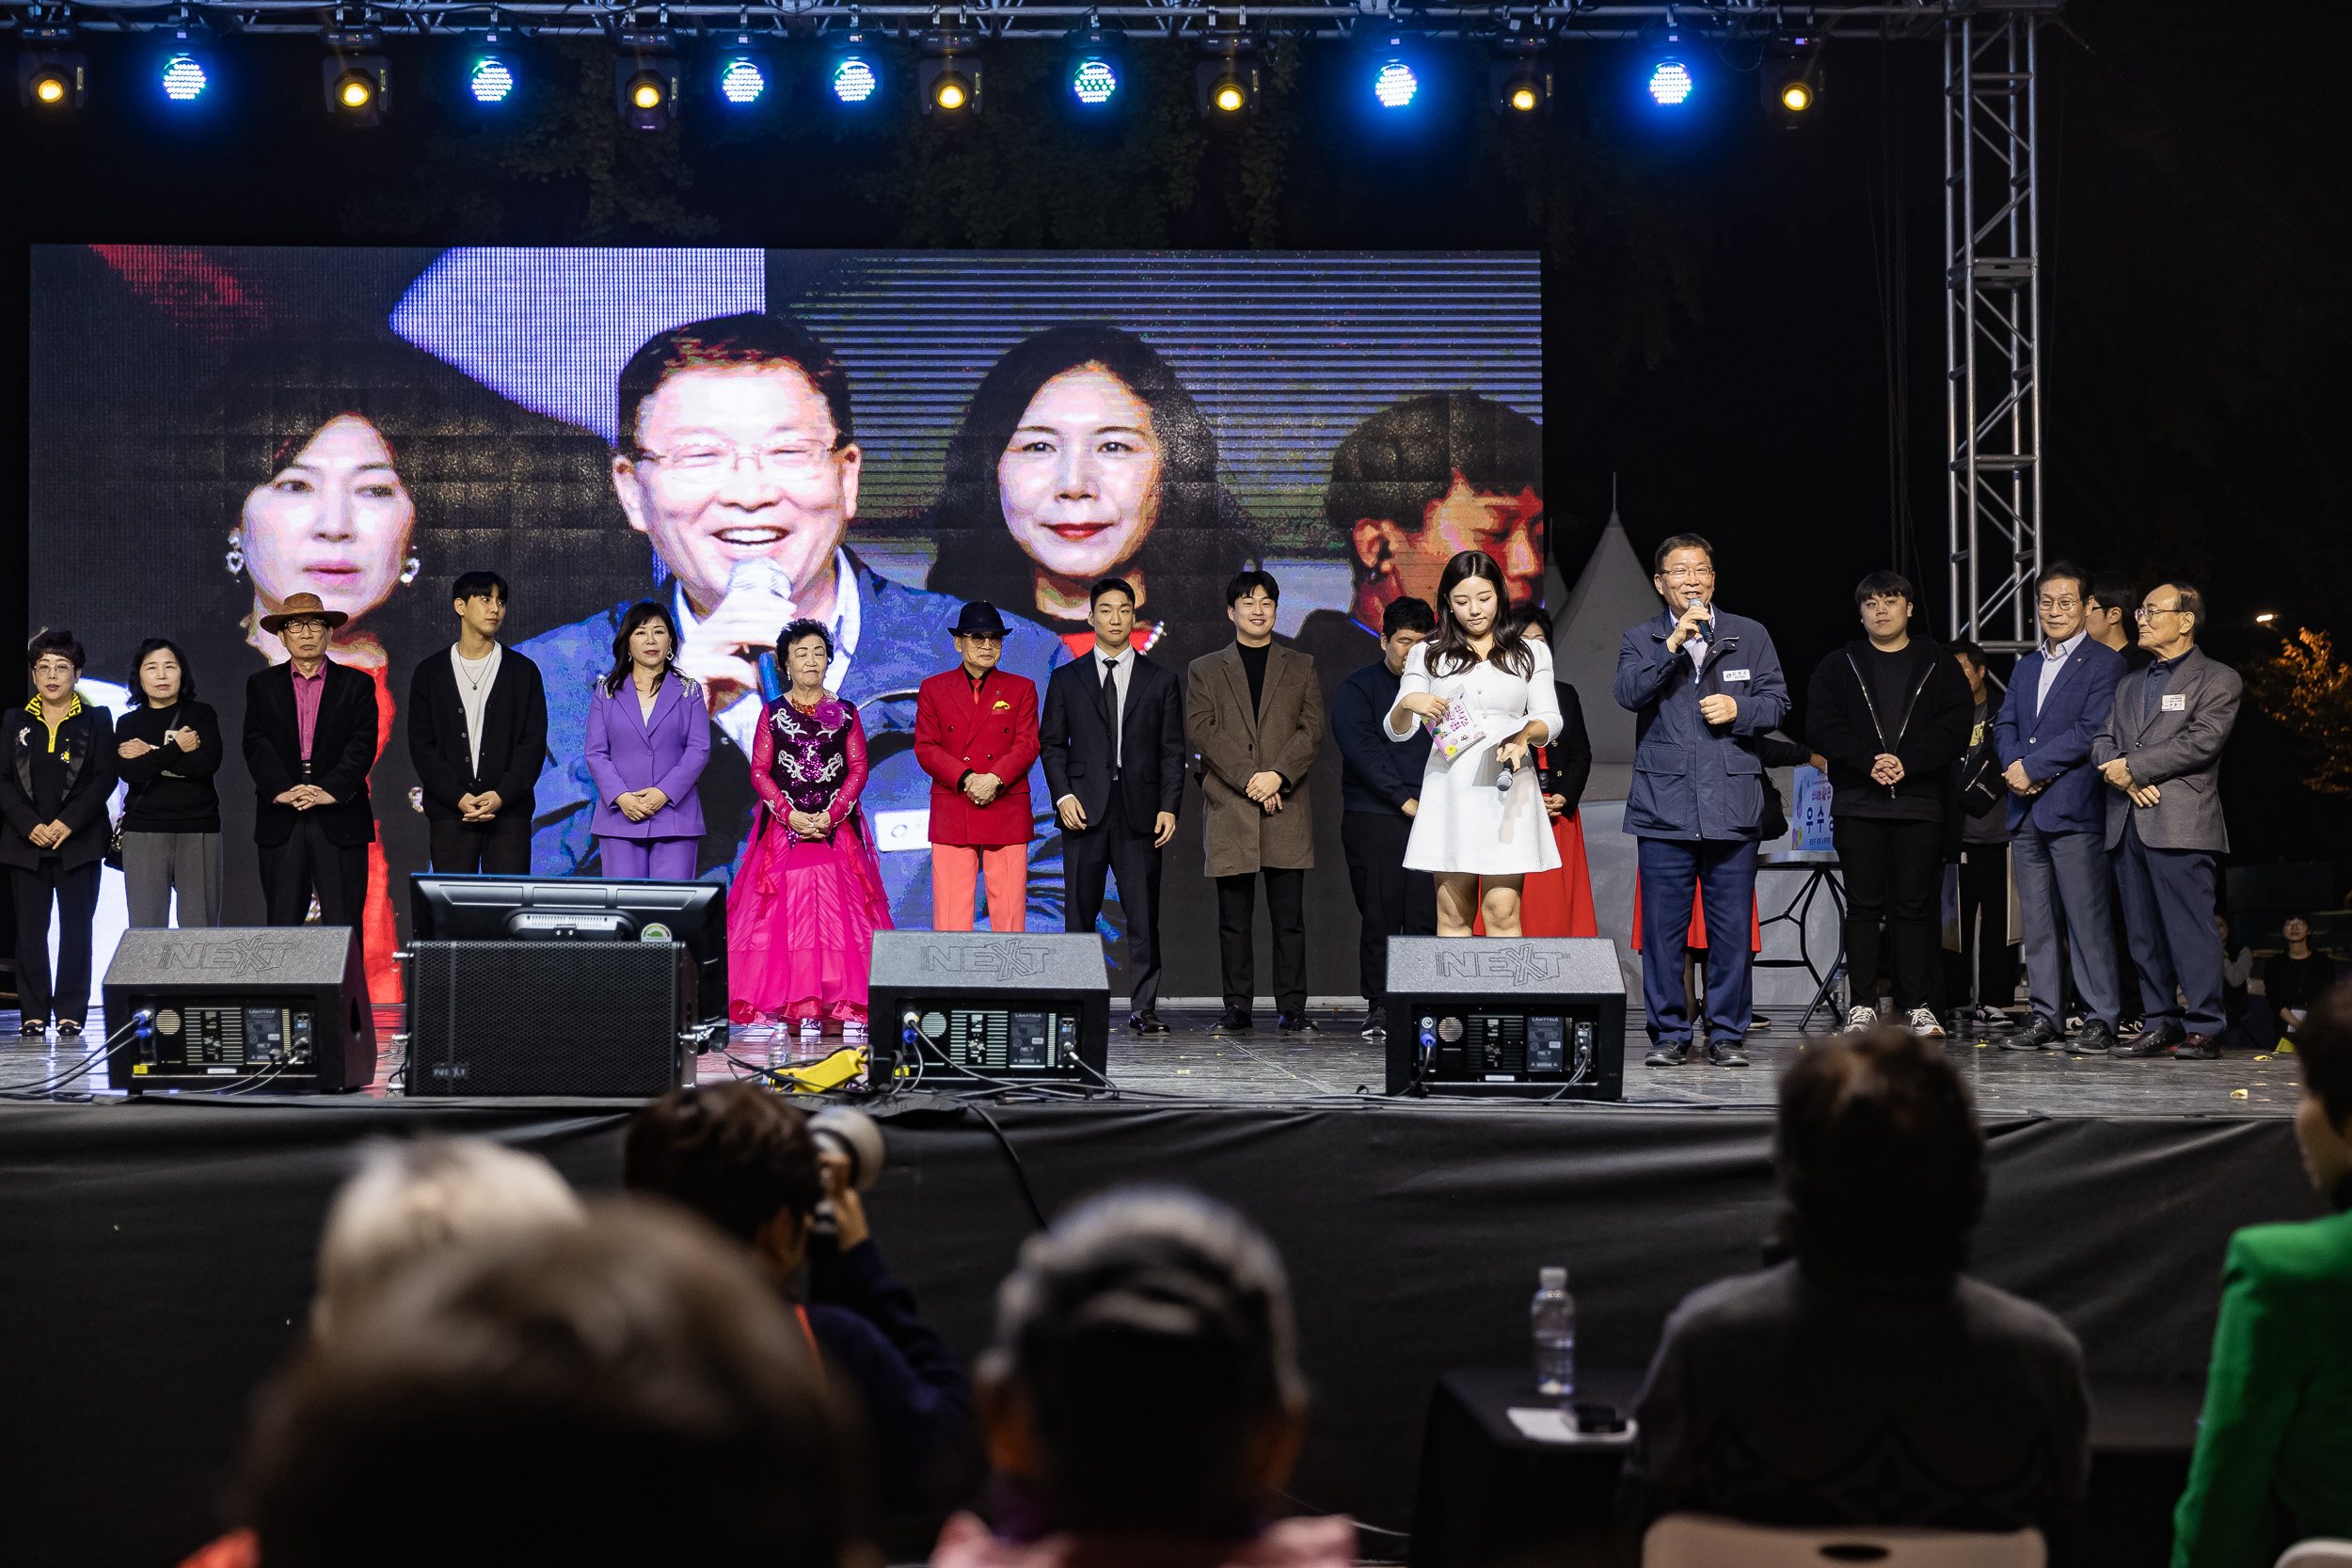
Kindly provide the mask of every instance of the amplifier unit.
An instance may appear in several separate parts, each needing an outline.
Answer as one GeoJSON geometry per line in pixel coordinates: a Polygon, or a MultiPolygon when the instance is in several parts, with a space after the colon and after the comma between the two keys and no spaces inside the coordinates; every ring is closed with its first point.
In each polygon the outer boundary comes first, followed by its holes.
{"type": "Polygon", "coordinates": [[[647,1099],[695,1080],[696,962],[687,943],[658,942],[412,942],[407,974],[409,1035],[405,1091],[410,1098],[567,1096],[647,1099]]]}
{"type": "Polygon", "coordinates": [[[1390,938],[1386,1091],[1394,1095],[1417,1088],[1431,1095],[1621,1101],[1626,1001],[1613,942],[1597,938],[1390,938]]]}
{"type": "Polygon", "coordinates": [[[114,1048],[107,1067],[112,1086],[136,1094],[149,1089],[343,1092],[368,1087],[374,1076],[378,1045],[358,942],[350,927],[309,927],[254,928],[134,928],[123,933],[102,986],[109,1028],[119,1029],[143,1008],[153,1015],[149,1026],[114,1048]]]}
{"type": "Polygon", "coordinates": [[[869,982],[869,1011],[875,1065],[869,1082],[889,1082],[879,1062],[890,1055],[894,1072],[935,1077],[1104,1083],[1109,1026],[1109,981],[1099,938],[1086,933],[1043,935],[899,931],[875,933],[869,982]]]}

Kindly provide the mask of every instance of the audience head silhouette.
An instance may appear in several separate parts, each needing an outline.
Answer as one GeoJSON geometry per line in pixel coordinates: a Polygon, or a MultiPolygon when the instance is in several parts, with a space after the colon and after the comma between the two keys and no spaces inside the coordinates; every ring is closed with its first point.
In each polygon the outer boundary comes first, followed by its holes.
{"type": "Polygon", "coordinates": [[[656,1195],[688,1208],[751,1245],[756,1255],[788,1274],[804,1257],[813,1215],[825,1192],[818,1150],[805,1112],[750,1082],[676,1089],[641,1109],[631,1119],[624,1143],[624,1182],[633,1192],[656,1195]]]}
{"type": "Polygon", "coordinates": [[[413,1263],[464,1242],[520,1238],[552,1227],[575,1227],[584,1219],[584,1206],[560,1175],[543,1159],[480,1139],[425,1138],[407,1143],[378,1142],[363,1148],[359,1168],[339,1192],[322,1233],[318,1262],[318,1293],[311,1308],[314,1333],[338,1333],[342,1322],[413,1263]]]}
{"type": "Polygon", "coordinates": [[[839,1568],[859,1504],[854,1454],[823,1394],[803,1332],[735,1248],[674,1214],[612,1209],[576,1226],[472,1242],[417,1263],[306,1350],[265,1397],[246,1467],[243,1512],[268,1568],[408,1568],[417,1563],[503,1565],[527,1561],[639,1568],[649,1562],[839,1568]],[[392,1488],[385,1507],[362,1504],[392,1488]]]}
{"type": "Polygon", "coordinates": [[[1838,1285],[1930,1286],[1947,1280],[1961,1270],[1987,1194],[1983,1135],[1965,1087],[1941,1052],[1904,1029],[1883,1026],[1807,1045],[1780,1085],[1775,1164],[1786,1202],[1781,1232],[1808,1275],[1838,1285]]]}
{"type": "Polygon", "coordinates": [[[999,1289],[997,1339],[982,1365],[982,1406],[995,1469],[1036,1505],[1053,1528],[1084,1532],[1238,1540],[1255,1532],[1264,1500],[1286,1478],[1303,1433],[1308,1395],[1296,1361],[1289,1291],[1280,1259],[1267,1240],[1235,1212],[1181,1189],[1118,1190],[1082,1205],[1023,1246],[1018,1266],[999,1289]]]}
{"type": "Polygon", "coordinates": [[[2317,998],[2294,1034],[2303,1092],[2294,1119],[2306,1168],[2315,1188],[2339,1209],[2352,1208],[2352,985],[2336,985],[2317,998]]]}

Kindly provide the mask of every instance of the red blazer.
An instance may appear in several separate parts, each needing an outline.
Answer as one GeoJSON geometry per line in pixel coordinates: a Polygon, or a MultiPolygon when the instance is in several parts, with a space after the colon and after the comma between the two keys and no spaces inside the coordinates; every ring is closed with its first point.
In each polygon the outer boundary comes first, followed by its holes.
{"type": "Polygon", "coordinates": [[[1027,773],[1040,755],[1037,689],[1031,680],[998,670],[989,671],[977,702],[961,665],[921,682],[914,728],[914,752],[920,765],[932,780],[929,837],[933,844],[988,848],[1027,842],[1034,836],[1027,773]],[[956,784],[966,771],[996,774],[1005,786],[989,805],[977,808],[956,784]]]}

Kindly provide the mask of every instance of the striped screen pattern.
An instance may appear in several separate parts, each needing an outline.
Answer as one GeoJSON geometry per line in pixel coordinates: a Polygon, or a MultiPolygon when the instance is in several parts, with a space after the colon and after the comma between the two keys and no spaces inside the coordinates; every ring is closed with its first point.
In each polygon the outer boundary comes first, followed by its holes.
{"type": "Polygon", "coordinates": [[[935,498],[948,440],[982,374],[1004,350],[1034,331],[1072,322],[1104,322],[1136,333],[1166,356],[1216,428],[1227,483],[1252,514],[1271,548],[1289,554],[1338,554],[1341,542],[1324,537],[1320,507],[1333,448],[1365,417],[1409,396],[1431,391],[1473,390],[1542,420],[1540,261],[1534,254],[1027,253],[857,255],[809,293],[771,299],[818,330],[844,356],[857,398],[860,444],[866,453],[859,511],[866,519],[909,519],[935,498]]]}

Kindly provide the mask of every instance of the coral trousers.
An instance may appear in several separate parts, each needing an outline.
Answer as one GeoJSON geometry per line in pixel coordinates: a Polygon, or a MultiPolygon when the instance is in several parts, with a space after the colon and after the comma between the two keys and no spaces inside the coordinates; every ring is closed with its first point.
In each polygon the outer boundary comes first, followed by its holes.
{"type": "Polygon", "coordinates": [[[1027,844],[983,847],[932,844],[931,852],[934,931],[969,931],[974,929],[976,886],[984,876],[989,927],[994,932],[1023,932],[1025,928],[1027,844]]]}

